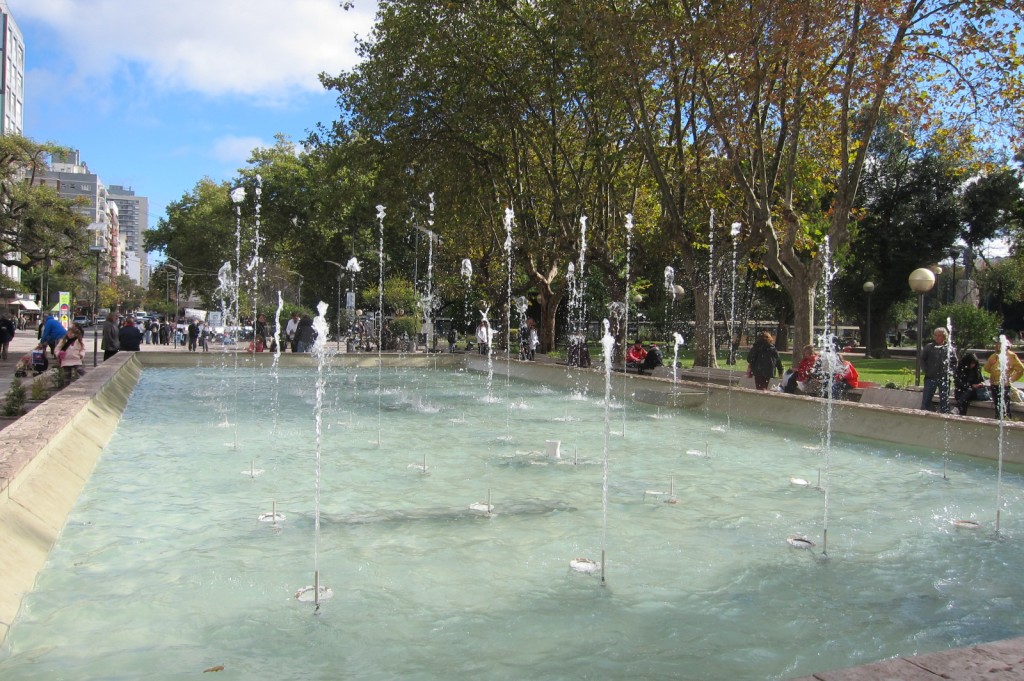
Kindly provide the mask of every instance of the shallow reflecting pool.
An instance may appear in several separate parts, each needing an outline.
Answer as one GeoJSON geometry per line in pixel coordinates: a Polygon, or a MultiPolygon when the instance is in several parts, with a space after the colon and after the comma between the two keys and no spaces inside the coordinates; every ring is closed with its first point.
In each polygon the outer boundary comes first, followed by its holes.
{"type": "MultiPolygon", "coordinates": [[[[1024,551],[1021,547],[1022,478],[1018,468],[1003,470],[1001,533],[992,531],[997,507],[996,464],[950,456],[943,479],[943,454],[835,438],[826,458],[817,431],[744,425],[741,417],[628,406],[624,436],[612,434],[609,461],[605,580],[570,569],[570,560],[600,560],[603,526],[604,396],[569,395],[535,384],[494,378],[489,400],[486,375],[385,369],[379,389],[377,370],[329,370],[322,407],[320,537],[315,537],[315,375],[307,370],[147,369],[0,656],[0,677],[6,680],[190,678],[221,666],[223,679],[782,679],[894,656],[907,655],[1020,635],[1024,627],[1024,551]],[[313,583],[314,562],[333,596],[318,608],[295,599],[295,591],[313,583]],[[825,495],[816,487],[828,483],[828,559],[821,556],[825,495]],[[559,440],[561,459],[548,457],[545,442],[559,440]],[[803,537],[816,545],[795,548],[788,537],[803,537]],[[278,523],[259,521],[273,510],[285,517],[278,523]],[[975,520],[979,529],[957,528],[955,520],[975,520]]],[[[622,431],[622,404],[613,405],[611,431],[622,431]]]]}

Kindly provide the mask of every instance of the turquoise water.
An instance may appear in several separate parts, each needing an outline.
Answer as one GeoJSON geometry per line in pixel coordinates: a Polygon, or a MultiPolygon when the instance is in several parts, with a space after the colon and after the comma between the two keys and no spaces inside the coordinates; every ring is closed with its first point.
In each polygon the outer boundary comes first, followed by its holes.
{"type": "MultiPolygon", "coordinates": [[[[329,372],[322,418],[321,530],[318,545],[314,536],[315,394],[313,373],[147,369],[0,655],[0,679],[178,679],[220,666],[219,679],[782,679],[845,666],[1020,635],[1024,624],[1021,530],[1023,480],[1018,469],[1004,470],[1001,533],[993,534],[996,500],[995,464],[951,457],[944,481],[941,453],[837,439],[830,450],[828,560],[821,558],[824,495],[813,487],[825,470],[818,432],[755,427],[714,415],[629,406],[624,437],[610,437],[606,581],[569,569],[573,558],[601,559],[604,404],[497,376],[488,402],[485,375],[386,369],[379,395],[376,370],[329,372]],[[318,609],[293,597],[313,580],[315,545],[322,582],[334,592],[318,609]],[[546,439],[560,439],[563,459],[553,463],[541,454],[546,439]],[[813,550],[794,549],[785,540],[801,534],[818,543],[813,550]],[[275,503],[283,523],[259,522],[275,503]],[[956,529],[957,518],[981,522],[979,530],[956,529]],[[490,499],[491,516],[468,509],[490,499]],[[679,503],[664,503],[671,488],[679,503]]],[[[610,430],[621,430],[622,411],[614,407],[610,430]]]]}

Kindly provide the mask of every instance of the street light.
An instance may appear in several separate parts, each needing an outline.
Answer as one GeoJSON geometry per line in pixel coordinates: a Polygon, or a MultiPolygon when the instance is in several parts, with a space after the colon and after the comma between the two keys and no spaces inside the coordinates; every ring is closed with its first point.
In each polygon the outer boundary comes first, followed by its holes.
{"type": "Polygon", "coordinates": [[[340,284],[341,286],[342,273],[344,266],[337,262],[330,260],[323,261],[337,267],[338,271],[336,287],[337,306],[336,311],[336,326],[337,330],[336,349],[340,351],[341,323],[340,284]]]}
{"type": "Polygon", "coordinates": [[[105,223],[93,223],[90,227],[93,234],[92,241],[89,251],[96,254],[95,279],[95,287],[93,311],[94,345],[94,367],[98,366],[98,330],[97,317],[99,302],[100,265],[101,255],[107,252],[106,235],[105,223]]]}
{"type": "Polygon", "coordinates": [[[872,356],[871,347],[872,336],[871,335],[871,302],[872,294],[875,289],[875,284],[870,281],[863,283],[863,290],[867,295],[867,320],[866,331],[865,354],[865,358],[869,358],[872,356]]]}
{"type": "Polygon", "coordinates": [[[911,288],[919,297],[918,306],[917,351],[915,357],[915,385],[920,385],[920,359],[924,330],[924,297],[934,286],[936,277],[933,271],[927,268],[918,268],[911,273],[908,280],[911,288]]]}
{"type": "Polygon", "coordinates": [[[302,305],[301,298],[301,290],[304,279],[303,275],[297,272],[290,270],[284,269],[282,271],[296,275],[299,279],[298,292],[298,298],[297,303],[300,307],[302,305]]]}
{"type": "Polygon", "coordinates": [[[955,304],[960,301],[957,300],[957,282],[956,278],[957,266],[957,260],[963,251],[962,247],[956,246],[952,246],[947,249],[947,255],[950,257],[952,265],[952,291],[951,302],[955,304]]]}
{"type": "Polygon", "coordinates": [[[178,320],[179,300],[181,276],[183,264],[175,258],[169,256],[165,256],[165,260],[170,260],[176,263],[175,269],[176,273],[175,281],[176,283],[176,293],[173,326],[171,330],[173,338],[173,342],[175,349],[177,346],[177,330],[178,320]]]}

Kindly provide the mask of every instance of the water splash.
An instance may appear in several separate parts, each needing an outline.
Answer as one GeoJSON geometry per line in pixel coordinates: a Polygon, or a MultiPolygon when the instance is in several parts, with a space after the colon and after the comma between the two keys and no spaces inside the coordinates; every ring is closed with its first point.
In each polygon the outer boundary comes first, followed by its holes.
{"type": "MultiPolygon", "coordinates": [[[[673,371],[673,385],[677,384],[677,373],[678,363],[679,349],[685,342],[683,337],[679,332],[674,332],[674,348],[673,371]]],[[[730,385],[731,387],[731,380],[730,385]]]]}
{"type": "Polygon", "coordinates": [[[322,447],[322,422],[323,404],[326,382],[326,367],[331,356],[327,348],[327,340],[328,324],[326,319],[327,303],[320,301],[317,306],[318,314],[314,319],[313,326],[316,336],[311,350],[317,359],[317,373],[315,385],[315,396],[316,400],[314,410],[315,434],[314,522],[314,542],[313,553],[314,583],[312,587],[306,587],[296,592],[296,598],[300,600],[312,600],[318,610],[321,602],[333,596],[331,589],[320,584],[319,561],[321,525],[320,499],[321,491],[322,447]]]}
{"type": "Polygon", "coordinates": [[[378,295],[378,317],[376,326],[377,338],[378,397],[378,422],[377,447],[381,447],[382,417],[381,391],[382,379],[382,331],[384,319],[383,308],[384,268],[384,219],[386,215],[385,205],[376,205],[379,232],[378,259],[379,266],[378,295]]]}
{"type": "Polygon", "coordinates": [[[623,369],[622,396],[623,407],[622,412],[622,436],[625,437],[628,406],[628,400],[626,399],[627,385],[626,366],[627,362],[625,348],[628,344],[629,326],[629,313],[631,298],[630,292],[632,236],[633,228],[633,215],[629,213],[625,217],[626,241],[626,267],[625,272],[623,326],[622,336],[623,342],[622,371],[623,369]]]}
{"type": "Polygon", "coordinates": [[[461,264],[461,277],[464,283],[463,329],[471,323],[472,317],[470,311],[469,300],[469,296],[471,289],[473,270],[472,261],[468,258],[463,258],[461,264]]]}
{"type": "Polygon", "coordinates": [[[730,311],[728,328],[729,338],[729,350],[727,364],[731,366],[737,364],[736,352],[737,342],[735,330],[737,283],[737,273],[738,241],[742,226],[738,221],[731,224],[732,257],[731,270],[731,284],[730,311]]]}
{"type": "MultiPolygon", "coordinates": [[[[507,271],[505,341],[507,345],[506,352],[506,398],[509,408],[506,412],[506,436],[511,440],[511,429],[510,424],[511,416],[510,382],[510,363],[512,354],[511,323],[512,305],[513,236],[514,214],[512,208],[506,208],[503,221],[506,233],[504,246],[505,250],[507,271]]],[[[524,298],[520,317],[525,319],[526,302],[524,298]]],[[[524,322],[520,327],[520,333],[523,333],[524,322]]]]}
{"type": "MultiPolygon", "coordinates": [[[[245,191],[244,187],[238,187],[230,192],[230,197],[235,206],[236,219],[235,236],[235,253],[234,290],[237,292],[241,290],[241,233],[242,229],[241,222],[241,204],[245,198],[245,191]]],[[[238,296],[236,295],[234,301],[234,317],[236,321],[240,320],[240,312],[238,296]]]]}
{"type": "Polygon", "coordinates": [[[999,334],[999,354],[998,358],[1000,376],[998,384],[995,388],[1000,393],[995,398],[999,399],[999,430],[998,453],[998,464],[996,494],[996,508],[995,531],[998,536],[1000,529],[1000,525],[1002,501],[1002,480],[1004,453],[1006,414],[1007,416],[1009,398],[1007,391],[1008,385],[1006,377],[1007,376],[1009,344],[1005,335],[999,334]]]}
{"type": "Polygon", "coordinates": [[[610,331],[610,322],[607,318],[603,320],[604,333],[601,341],[603,350],[603,357],[605,377],[603,464],[602,475],[602,544],[600,565],[601,569],[601,583],[605,584],[606,578],[607,522],[608,512],[610,415],[611,393],[611,377],[612,363],[615,345],[615,340],[610,331]]]}
{"type": "Polygon", "coordinates": [[[837,375],[844,370],[844,364],[836,349],[835,337],[831,332],[831,285],[834,278],[838,273],[838,268],[834,269],[832,265],[829,236],[825,235],[822,247],[823,260],[822,283],[824,302],[824,329],[819,341],[819,376],[826,389],[824,418],[822,426],[822,448],[824,459],[824,474],[823,529],[822,556],[827,557],[830,504],[830,468],[832,444],[832,427],[837,375]]]}

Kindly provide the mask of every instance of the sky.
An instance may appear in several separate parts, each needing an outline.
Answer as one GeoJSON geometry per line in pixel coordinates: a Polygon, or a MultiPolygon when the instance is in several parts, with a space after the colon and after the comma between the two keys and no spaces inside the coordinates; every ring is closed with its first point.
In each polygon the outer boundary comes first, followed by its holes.
{"type": "Polygon", "coordinates": [[[178,200],[205,176],[218,181],[233,178],[255,148],[273,145],[275,133],[283,133],[298,143],[319,123],[337,119],[336,97],[319,85],[318,73],[338,74],[356,64],[355,38],[370,35],[377,4],[370,0],[353,0],[351,9],[343,9],[341,0],[24,0],[6,0],[26,44],[24,135],[38,142],[49,141],[80,150],[81,160],[107,185],[122,185],[149,199],[148,227],[154,228],[170,202],[178,200]]]}

